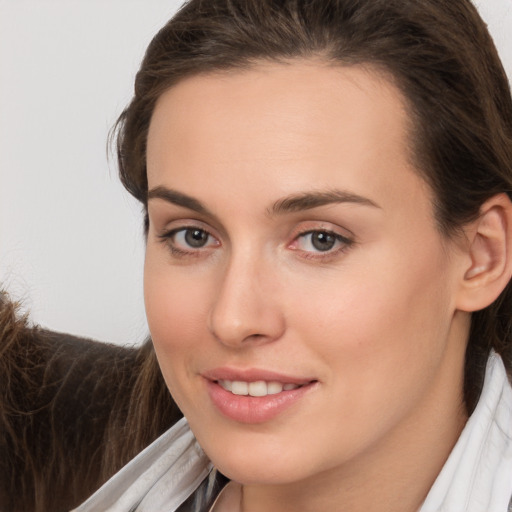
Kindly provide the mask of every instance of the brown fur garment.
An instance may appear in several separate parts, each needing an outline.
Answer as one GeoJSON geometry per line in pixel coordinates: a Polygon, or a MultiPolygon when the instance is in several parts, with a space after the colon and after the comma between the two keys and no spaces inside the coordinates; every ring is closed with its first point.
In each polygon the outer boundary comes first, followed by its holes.
{"type": "Polygon", "coordinates": [[[5,293],[0,292],[0,512],[54,512],[67,511],[79,504],[125,463],[181,417],[163,382],[150,341],[139,348],[120,347],[30,326],[25,318],[21,318],[5,293]]]}

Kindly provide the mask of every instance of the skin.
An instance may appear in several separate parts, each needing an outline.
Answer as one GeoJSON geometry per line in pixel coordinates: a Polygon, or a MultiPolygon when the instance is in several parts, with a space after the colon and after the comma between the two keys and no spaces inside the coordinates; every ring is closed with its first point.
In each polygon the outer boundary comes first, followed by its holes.
{"type": "Polygon", "coordinates": [[[258,64],[248,70],[189,77],[164,93],[156,105],[149,132],[147,157],[149,190],[171,189],[202,203],[202,212],[195,203],[175,204],[176,196],[152,197],[147,205],[150,219],[145,268],[145,299],[150,330],[164,378],[204,450],[223,473],[243,485],[243,511],[416,511],[429,490],[467,420],[462,401],[464,351],[469,331],[469,314],[459,309],[460,283],[468,267],[468,254],[460,245],[440,234],[433,217],[431,191],[411,163],[407,111],[402,95],[386,77],[364,67],[332,67],[317,61],[298,61],[286,64],[258,64]],[[203,373],[218,367],[265,369],[316,381],[302,398],[270,421],[247,425],[226,417],[211,403],[203,373]],[[308,208],[298,201],[291,210],[282,199],[342,190],[345,200],[308,208]],[[338,237],[330,250],[322,251],[313,245],[311,231],[333,233],[338,237]],[[184,235],[190,227],[206,231],[204,247],[190,247],[184,235]]]}

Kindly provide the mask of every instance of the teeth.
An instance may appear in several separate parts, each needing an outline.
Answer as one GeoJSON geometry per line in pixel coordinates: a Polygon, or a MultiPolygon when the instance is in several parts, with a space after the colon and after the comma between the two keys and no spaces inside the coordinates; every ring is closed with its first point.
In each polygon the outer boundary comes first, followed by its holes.
{"type": "Polygon", "coordinates": [[[232,381],[222,380],[220,382],[219,380],[219,385],[228,391],[232,391],[232,381]]]}
{"type": "Polygon", "coordinates": [[[267,383],[267,393],[270,394],[275,394],[279,393],[284,390],[283,389],[283,384],[278,382],[271,382],[267,383]]]}
{"type": "Polygon", "coordinates": [[[287,391],[296,389],[300,387],[299,385],[288,383],[284,384],[276,381],[267,382],[263,381],[246,382],[242,381],[219,380],[218,383],[222,388],[236,395],[244,396],[263,397],[268,395],[277,394],[283,391],[287,391]]]}
{"type": "Polygon", "coordinates": [[[265,381],[255,381],[257,382],[252,382],[248,384],[248,391],[250,396],[258,397],[265,396],[268,394],[267,389],[267,385],[265,381]]]}
{"type": "Polygon", "coordinates": [[[248,393],[249,387],[247,382],[239,381],[233,381],[232,383],[232,387],[231,392],[236,395],[247,395],[248,393]]]}

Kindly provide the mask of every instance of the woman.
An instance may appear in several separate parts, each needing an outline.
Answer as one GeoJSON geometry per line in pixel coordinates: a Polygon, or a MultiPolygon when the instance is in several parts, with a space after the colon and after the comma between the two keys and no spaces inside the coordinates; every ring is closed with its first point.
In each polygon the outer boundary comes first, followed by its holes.
{"type": "Polygon", "coordinates": [[[383,0],[239,1],[189,1],[152,41],[135,82],[135,97],[119,121],[118,146],[123,185],[146,207],[147,247],[145,269],[146,309],[155,352],[168,388],[186,417],[121,471],[78,510],[205,510],[228,511],[280,510],[507,511],[512,493],[512,392],[506,373],[511,367],[512,178],[512,105],[507,80],[485,26],[468,0],[383,0]]]}

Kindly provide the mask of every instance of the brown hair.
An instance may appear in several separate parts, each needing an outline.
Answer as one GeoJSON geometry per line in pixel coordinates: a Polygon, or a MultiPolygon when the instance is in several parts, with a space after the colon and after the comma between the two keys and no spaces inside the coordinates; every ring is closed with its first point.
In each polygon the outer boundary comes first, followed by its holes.
{"type": "MultiPolygon", "coordinates": [[[[469,0],[260,0],[191,0],[159,31],[150,44],[136,78],[134,97],[117,123],[117,150],[121,180],[130,193],[147,207],[146,139],[155,103],[164,91],[186,77],[202,73],[244,67],[261,60],[282,61],[297,58],[319,57],[332,64],[345,65],[369,64],[391,75],[409,103],[412,124],[411,143],[417,170],[434,190],[436,218],[442,233],[452,235],[460,226],[476,217],[483,202],[495,194],[512,192],[512,102],[507,78],[486,26],[469,0]]],[[[496,302],[484,310],[474,313],[466,358],[465,397],[467,408],[471,412],[480,394],[487,357],[492,347],[503,356],[508,372],[512,371],[512,289],[510,283],[496,302]]]]}
{"type": "Polygon", "coordinates": [[[139,348],[121,347],[45,330],[29,325],[26,318],[16,314],[17,306],[9,301],[7,295],[0,291],[0,510],[7,512],[65,512],[78,505],[114,473],[182,416],[162,380],[150,342],[139,348]]]}

